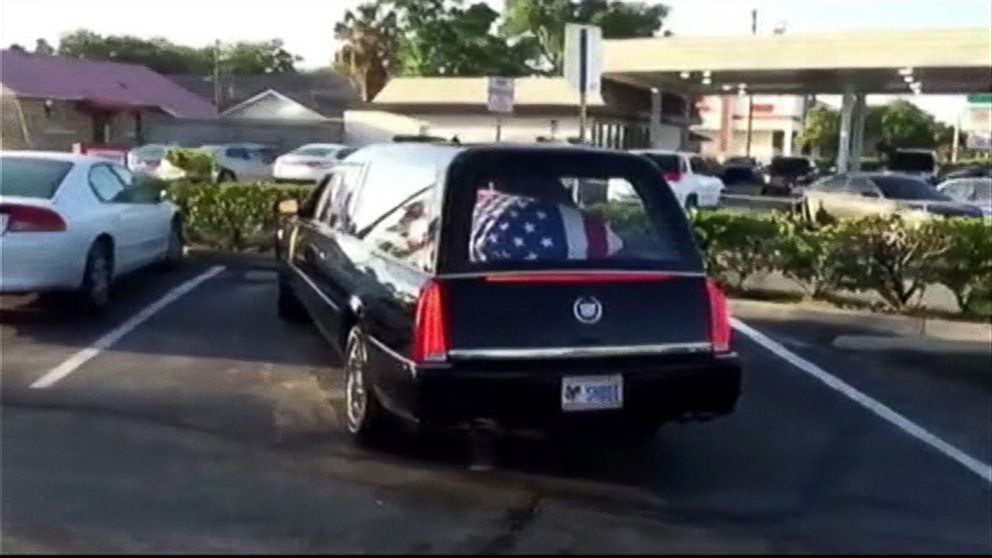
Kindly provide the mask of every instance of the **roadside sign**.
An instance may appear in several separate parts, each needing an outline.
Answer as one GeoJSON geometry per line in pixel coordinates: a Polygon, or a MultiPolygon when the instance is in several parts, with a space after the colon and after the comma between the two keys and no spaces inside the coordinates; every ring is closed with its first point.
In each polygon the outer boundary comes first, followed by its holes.
{"type": "Polygon", "coordinates": [[[603,64],[602,31],[599,27],[590,25],[572,24],[566,24],[565,35],[564,66],[564,75],[572,88],[580,93],[593,94],[600,92],[601,77],[603,64]]]}
{"type": "Polygon", "coordinates": [[[968,133],[966,140],[966,147],[973,150],[992,150],[992,135],[979,133],[968,133]]]}
{"type": "Polygon", "coordinates": [[[488,96],[487,107],[489,112],[502,113],[512,113],[514,104],[514,82],[513,78],[499,77],[488,77],[488,96]]]}
{"type": "Polygon", "coordinates": [[[968,103],[974,105],[992,105],[992,94],[974,94],[968,96],[968,103]]]}

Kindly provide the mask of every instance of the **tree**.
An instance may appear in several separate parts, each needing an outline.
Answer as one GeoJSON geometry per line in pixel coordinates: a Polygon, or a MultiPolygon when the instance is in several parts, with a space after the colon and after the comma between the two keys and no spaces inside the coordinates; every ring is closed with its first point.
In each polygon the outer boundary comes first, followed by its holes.
{"type": "Polygon", "coordinates": [[[267,41],[253,42],[239,42],[222,47],[220,59],[221,70],[226,74],[237,75],[253,75],[271,73],[295,73],[295,63],[303,59],[289,52],[284,48],[282,40],[276,39],[267,41]]]}
{"type": "Polygon", "coordinates": [[[806,114],[802,133],[798,136],[798,143],[821,157],[832,157],[836,155],[839,142],[839,112],[825,105],[819,104],[809,109],[806,114]]]}
{"type": "MultiPolygon", "coordinates": [[[[198,48],[175,44],[165,38],[157,37],[146,39],[130,36],[104,36],[88,30],[78,30],[62,37],[58,49],[60,55],[74,58],[117,61],[144,65],[157,72],[165,74],[187,74],[208,75],[213,72],[214,60],[214,46],[198,48]]],[[[275,39],[270,41],[236,43],[222,48],[220,57],[221,71],[226,74],[237,75],[251,75],[276,72],[295,72],[295,62],[301,59],[286,51],[281,40],[275,39]]]]}
{"type": "Polygon", "coordinates": [[[470,76],[489,75],[518,76],[533,73],[527,61],[535,55],[531,43],[519,41],[510,42],[508,38],[492,33],[499,14],[482,1],[463,8],[460,0],[421,2],[410,0],[395,0],[405,32],[401,35],[398,56],[399,72],[405,75],[432,76],[470,76]]]}
{"type": "Polygon", "coordinates": [[[38,55],[51,56],[55,54],[56,52],[55,48],[50,45],[44,38],[38,38],[35,45],[34,54],[38,55]]]}
{"type": "Polygon", "coordinates": [[[935,146],[937,129],[934,117],[911,102],[904,100],[896,100],[886,106],[881,121],[881,138],[886,150],[898,148],[931,148],[935,146]]]}
{"type": "Polygon", "coordinates": [[[26,48],[22,45],[18,43],[12,43],[8,48],[8,50],[15,52],[26,53],[28,52],[26,48]]]}
{"type": "Polygon", "coordinates": [[[666,5],[641,2],[624,2],[613,0],[507,0],[503,33],[518,40],[531,42],[538,55],[532,63],[551,73],[559,74],[563,66],[564,34],[566,22],[585,23],[601,26],[604,38],[610,39],[654,36],[660,29],[670,9],[666,5]]]}
{"type": "Polygon", "coordinates": [[[353,81],[357,83],[363,101],[369,101],[384,87],[396,54],[398,30],[396,12],[382,2],[370,2],[358,6],[355,11],[349,10],[345,12],[343,20],[335,25],[334,32],[336,39],[342,43],[335,56],[335,67],[350,76],[353,81]]]}

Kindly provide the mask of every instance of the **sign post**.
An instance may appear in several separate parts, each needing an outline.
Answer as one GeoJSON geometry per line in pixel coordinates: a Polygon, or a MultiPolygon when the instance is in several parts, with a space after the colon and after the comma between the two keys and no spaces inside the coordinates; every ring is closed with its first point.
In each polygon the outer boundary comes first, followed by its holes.
{"type": "Polygon", "coordinates": [[[496,131],[495,140],[497,143],[501,141],[501,134],[503,114],[509,114],[513,112],[514,98],[514,82],[513,78],[500,77],[488,77],[487,107],[490,112],[496,113],[496,131]]]}
{"type": "Polygon", "coordinates": [[[602,69],[602,36],[601,29],[597,26],[574,24],[566,24],[565,37],[564,66],[564,74],[571,87],[579,93],[579,139],[583,144],[586,140],[587,122],[588,118],[587,107],[589,94],[599,94],[602,69]]]}

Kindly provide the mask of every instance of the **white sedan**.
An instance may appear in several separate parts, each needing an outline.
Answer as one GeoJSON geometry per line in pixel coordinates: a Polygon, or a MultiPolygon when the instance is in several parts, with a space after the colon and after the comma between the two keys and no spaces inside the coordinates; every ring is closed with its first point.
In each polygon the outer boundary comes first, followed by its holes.
{"type": "Polygon", "coordinates": [[[124,167],[104,159],[66,153],[3,151],[0,155],[0,293],[19,293],[72,291],[86,308],[99,309],[109,304],[114,280],[121,275],[152,264],[177,265],[183,257],[183,235],[181,218],[176,205],[160,199],[160,192],[138,180],[124,167]]]}
{"type": "Polygon", "coordinates": [[[351,153],[355,149],[339,144],[306,144],[276,159],[273,172],[276,181],[315,183],[326,175],[328,170],[339,160],[351,153]]]}
{"type": "Polygon", "coordinates": [[[666,182],[672,190],[680,204],[687,210],[703,207],[713,208],[719,205],[724,185],[715,168],[699,155],[694,153],[662,150],[633,150],[632,152],[646,157],[659,167],[666,182]]]}

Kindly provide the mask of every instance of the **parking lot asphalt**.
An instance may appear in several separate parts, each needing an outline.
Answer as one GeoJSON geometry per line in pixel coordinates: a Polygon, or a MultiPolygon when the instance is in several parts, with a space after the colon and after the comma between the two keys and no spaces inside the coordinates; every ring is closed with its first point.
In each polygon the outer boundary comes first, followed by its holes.
{"type": "MultiPolygon", "coordinates": [[[[73,316],[22,297],[3,297],[0,318],[2,433],[0,524],[3,551],[406,552],[950,552],[992,552],[992,483],[741,335],[734,340],[745,366],[744,393],[736,414],[707,423],[666,426],[650,445],[639,449],[511,436],[498,441],[495,470],[477,473],[466,437],[454,432],[399,439],[381,450],[357,449],[349,441],[340,422],[341,387],[320,388],[314,375],[338,376],[337,357],[311,328],[283,323],[275,316],[275,276],[265,261],[194,258],[178,272],[141,273],[122,282],[115,307],[97,319],[73,316]],[[169,291],[220,263],[226,268],[159,311],[46,389],[32,389],[31,384],[169,291]]],[[[791,324],[750,316],[746,322],[920,424],[984,464],[992,462],[992,389],[969,373],[955,374],[973,363],[923,362],[889,354],[846,354],[820,342],[828,333],[816,324],[791,324]]]]}

